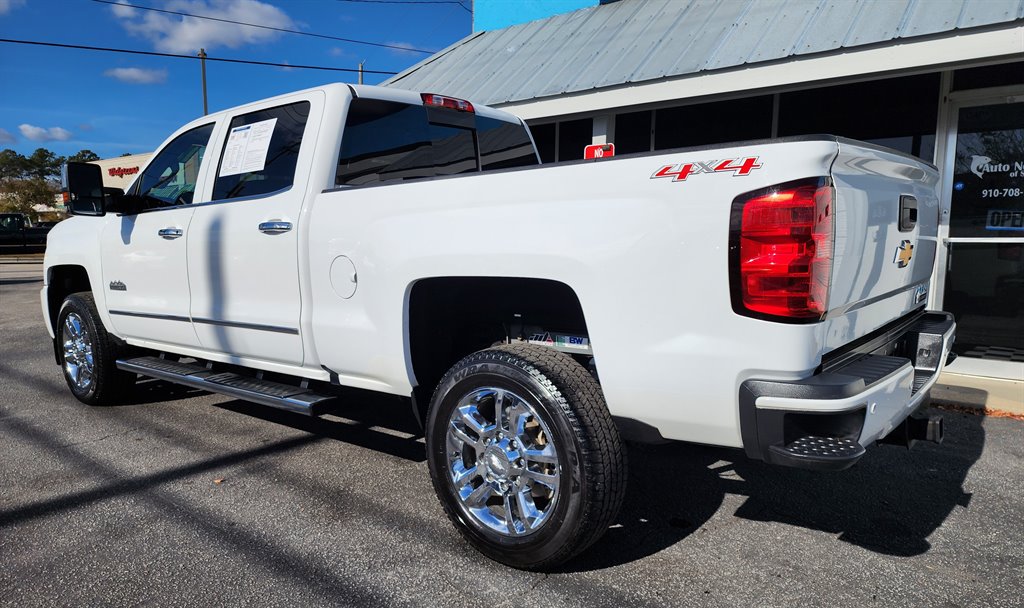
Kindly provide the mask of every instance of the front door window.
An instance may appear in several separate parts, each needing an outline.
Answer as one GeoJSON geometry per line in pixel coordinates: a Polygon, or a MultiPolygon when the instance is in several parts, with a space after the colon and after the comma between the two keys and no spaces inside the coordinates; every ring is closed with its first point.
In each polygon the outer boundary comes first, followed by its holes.
{"type": "Polygon", "coordinates": [[[214,125],[210,123],[187,131],[165,146],[149,164],[136,183],[134,193],[142,197],[147,208],[156,208],[188,204],[192,203],[201,165],[214,125]]]}

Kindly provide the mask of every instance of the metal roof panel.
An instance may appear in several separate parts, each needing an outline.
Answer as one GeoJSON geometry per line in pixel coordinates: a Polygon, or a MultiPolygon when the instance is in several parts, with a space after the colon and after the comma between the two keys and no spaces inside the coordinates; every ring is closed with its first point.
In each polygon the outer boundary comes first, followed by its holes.
{"type": "Polygon", "coordinates": [[[901,24],[909,8],[914,4],[916,0],[864,0],[860,5],[860,10],[853,23],[842,46],[847,47],[872,44],[894,39],[898,37],[901,24]]]}
{"type": "Polygon", "coordinates": [[[434,90],[488,104],[505,103],[686,75],[868,45],[899,44],[901,40],[1005,23],[1024,22],[1024,0],[621,0],[495,31],[476,33],[386,81],[386,85],[415,90],[434,90]]]}
{"type": "Polygon", "coordinates": [[[898,36],[902,38],[923,35],[927,35],[950,30],[958,27],[961,13],[965,5],[964,0],[927,0],[927,2],[918,2],[909,8],[906,20],[898,36]]]}
{"type": "Polygon", "coordinates": [[[1015,3],[1011,2],[993,2],[986,0],[965,0],[963,9],[960,14],[957,27],[961,29],[989,25],[1024,18],[1024,0],[1015,3]]]}

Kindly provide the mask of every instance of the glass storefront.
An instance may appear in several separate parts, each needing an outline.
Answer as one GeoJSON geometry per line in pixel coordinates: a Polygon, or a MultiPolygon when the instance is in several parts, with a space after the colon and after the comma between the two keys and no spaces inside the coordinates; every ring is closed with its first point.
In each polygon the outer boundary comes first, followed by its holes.
{"type": "Polygon", "coordinates": [[[1024,102],[963,107],[958,110],[954,168],[951,186],[948,243],[943,308],[956,315],[958,326],[956,349],[959,354],[986,359],[1024,362],[1024,102]]]}

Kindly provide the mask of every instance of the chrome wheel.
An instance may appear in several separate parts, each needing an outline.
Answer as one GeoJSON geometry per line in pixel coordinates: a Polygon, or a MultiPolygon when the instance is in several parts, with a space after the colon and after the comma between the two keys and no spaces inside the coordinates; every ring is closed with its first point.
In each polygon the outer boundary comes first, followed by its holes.
{"type": "Polygon", "coordinates": [[[503,535],[517,537],[534,533],[548,521],[555,508],[559,495],[559,464],[552,433],[535,408],[516,394],[502,388],[487,387],[474,390],[460,399],[450,417],[446,433],[448,476],[463,510],[474,525],[503,535]]]}
{"type": "Polygon", "coordinates": [[[67,315],[62,328],[62,338],[64,357],[64,371],[69,380],[80,390],[87,390],[93,382],[94,370],[93,345],[92,337],[82,319],[77,313],[72,312],[67,315]]]}

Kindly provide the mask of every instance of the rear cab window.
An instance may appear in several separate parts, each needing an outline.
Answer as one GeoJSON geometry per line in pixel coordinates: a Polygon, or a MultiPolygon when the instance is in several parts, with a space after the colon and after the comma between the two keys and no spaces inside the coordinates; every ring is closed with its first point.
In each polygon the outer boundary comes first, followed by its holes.
{"type": "Polygon", "coordinates": [[[364,98],[354,98],[351,102],[344,129],[334,186],[360,186],[534,165],[539,164],[526,128],[521,124],[451,109],[364,98]]]}

